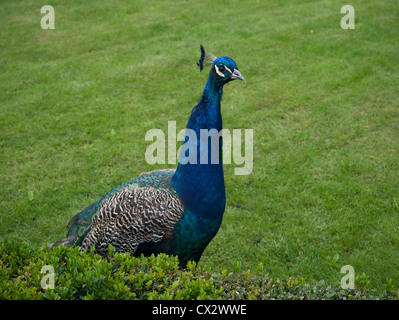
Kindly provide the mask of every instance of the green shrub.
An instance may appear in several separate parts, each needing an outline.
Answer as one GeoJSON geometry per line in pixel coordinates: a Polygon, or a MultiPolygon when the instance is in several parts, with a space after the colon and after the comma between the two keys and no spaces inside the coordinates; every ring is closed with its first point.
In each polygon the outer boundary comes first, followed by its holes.
{"type": "Polygon", "coordinates": [[[262,273],[261,264],[255,272],[247,271],[228,272],[224,270],[217,274],[211,274],[199,265],[190,262],[185,269],[178,268],[178,258],[162,254],[148,257],[132,257],[128,254],[115,253],[114,248],[110,247],[108,259],[102,258],[91,251],[81,251],[77,248],[72,248],[60,246],[51,251],[46,247],[42,249],[26,243],[6,242],[0,244],[0,299],[141,299],[289,299],[398,299],[398,291],[387,285],[387,289],[379,296],[373,295],[373,291],[360,287],[353,290],[344,290],[337,286],[327,285],[322,281],[312,285],[306,283],[300,278],[291,278],[285,281],[269,278],[262,273]],[[42,268],[47,265],[54,269],[54,288],[43,289],[41,284],[48,285],[52,284],[43,280],[49,272],[42,273],[42,268]]]}

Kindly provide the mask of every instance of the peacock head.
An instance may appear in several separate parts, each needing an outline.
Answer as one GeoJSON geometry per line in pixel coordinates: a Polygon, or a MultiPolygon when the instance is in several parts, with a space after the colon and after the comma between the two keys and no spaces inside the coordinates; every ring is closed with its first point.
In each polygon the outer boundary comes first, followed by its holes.
{"type": "Polygon", "coordinates": [[[228,57],[223,56],[218,58],[212,54],[208,51],[206,51],[202,45],[200,46],[201,52],[201,58],[197,64],[200,68],[200,71],[202,71],[204,64],[212,65],[209,76],[212,80],[218,84],[222,85],[236,79],[246,81],[244,77],[238,69],[237,65],[234,60],[228,57]]]}

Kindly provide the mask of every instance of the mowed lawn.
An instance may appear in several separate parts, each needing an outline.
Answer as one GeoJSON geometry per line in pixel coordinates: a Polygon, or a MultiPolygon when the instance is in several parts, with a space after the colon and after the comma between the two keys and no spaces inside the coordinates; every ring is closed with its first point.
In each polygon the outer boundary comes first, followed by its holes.
{"type": "Polygon", "coordinates": [[[253,172],[245,176],[233,175],[237,164],[225,165],[227,205],[221,229],[200,259],[203,265],[215,272],[237,268],[254,269],[262,262],[264,272],[275,278],[302,277],[309,282],[323,279],[330,283],[340,283],[342,265],[352,265],[358,277],[364,273],[362,283],[381,291],[391,278],[395,288],[399,286],[399,5],[397,1],[253,1],[60,1],[3,0],[0,4],[0,195],[0,239],[20,239],[40,245],[63,238],[70,219],[113,187],[146,171],[162,168],[175,168],[174,164],[150,165],[145,161],[145,150],[152,143],[144,140],[147,130],[158,128],[167,133],[168,121],[176,121],[178,130],[183,128],[205,84],[209,68],[200,73],[197,64],[200,43],[217,56],[226,55],[234,58],[248,84],[236,81],[225,86],[222,108],[224,129],[254,129],[253,172]],[[42,30],[40,8],[49,3],[55,8],[55,30],[42,30]],[[351,4],[355,10],[355,30],[343,30],[340,25],[342,5],[351,4]]]}

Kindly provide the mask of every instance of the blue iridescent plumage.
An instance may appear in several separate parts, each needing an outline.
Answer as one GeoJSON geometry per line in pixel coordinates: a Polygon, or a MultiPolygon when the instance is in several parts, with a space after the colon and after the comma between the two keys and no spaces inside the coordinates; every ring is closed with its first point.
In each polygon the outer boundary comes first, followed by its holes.
{"type": "MultiPolygon", "coordinates": [[[[203,251],[216,234],[222,221],[226,200],[222,158],[222,137],[217,136],[218,142],[215,147],[215,140],[209,136],[205,147],[200,143],[201,129],[219,133],[222,129],[221,103],[224,84],[236,79],[245,80],[232,59],[227,57],[216,57],[205,51],[201,44],[201,57],[198,63],[201,72],[204,62],[212,65],[201,97],[190,115],[186,128],[195,133],[196,139],[189,142],[189,135],[186,135],[186,142],[192,144],[188,152],[194,152],[197,161],[179,163],[176,170],[159,170],[143,174],[114,188],[100,199],[72,218],[69,224],[67,238],[51,245],[81,245],[84,250],[94,245],[95,252],[105,256],[108,254],[108,245],[113,245],[117,252],[129,252],[134,255],[163,253],[177,255],[183,267],[189,260],[198,261],[203,251]]],[[[187,156],[187,150],[182,151],[181,158],[187,156]]]]}

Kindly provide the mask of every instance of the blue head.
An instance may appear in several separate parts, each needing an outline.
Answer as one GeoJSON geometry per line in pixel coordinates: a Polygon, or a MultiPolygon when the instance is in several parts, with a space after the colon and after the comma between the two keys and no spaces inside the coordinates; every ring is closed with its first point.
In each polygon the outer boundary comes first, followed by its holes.
{"type": "Polygon", "coordinates": [[[234,60],[228,57],[223,56],[218,58],[208,52],[207,53],[201,44],[201,58],[197,64],[200,68],[200,71],[202,71],[204,62],[212,65],[209,75],[209,80],[217,86],[222,86],[227,83],[231,81],[236,79],[246,81],[238,69],[237,65],[234,60]]]}

